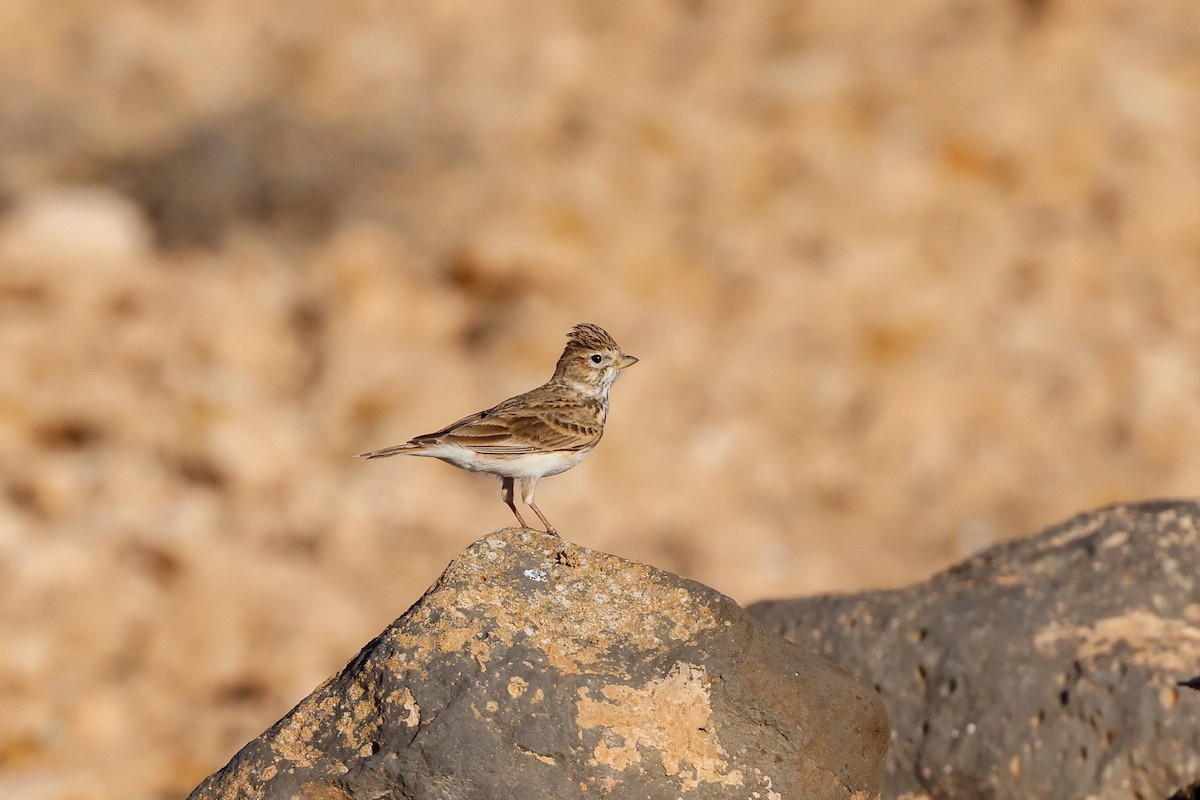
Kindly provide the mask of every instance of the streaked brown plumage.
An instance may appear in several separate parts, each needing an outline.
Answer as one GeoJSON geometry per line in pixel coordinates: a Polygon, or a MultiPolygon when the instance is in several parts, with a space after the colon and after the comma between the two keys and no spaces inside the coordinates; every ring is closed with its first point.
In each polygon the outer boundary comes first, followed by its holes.
{"type": "Polygon", "coordinates": [[[539,478],[560,473],[576,465],[593,449],[603,435],[608,412],[610,389],[620,371],[637,362],[637,358],[625,354],[608,333],[594,324],[577,324],[568,335],[568,342],[548,383],[457,421],[436,432],[415,437],[407,443],[364,453],[359,456],[367,459],[399,455],[433,457],[469,470],[495,474],[502,479],[502,497],[522,526],[526,525],[513,500],[514,483],[520,487],[522,501],[532,509],[551,534],[558,533],[534,502],[534,492],[539,478]]]}

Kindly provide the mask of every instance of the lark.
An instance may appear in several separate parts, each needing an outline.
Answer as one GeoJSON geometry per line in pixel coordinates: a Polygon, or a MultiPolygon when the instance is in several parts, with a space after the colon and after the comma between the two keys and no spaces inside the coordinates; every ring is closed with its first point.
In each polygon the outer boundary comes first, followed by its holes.
{"type": "Polygon", "coordinates": [[[522,527],[528,527],[514,501],[514,485],[519,489],[522,502],[533,510],[550,535],[559,533],[535,503],[535,489],[541,478],[559,474],[579,464],[595,447],[603,435],[608,414],[610,389],[620,373],[639,360],[623,352],[614,339],[598,325],[583,323],[575,326],[568,335],[568,342],[548,383],[454,422],[440,430],[411,439],[406,443],[371,451],[358,456],[367,459],[404,455],[436,458],[466,470],[494,474],[502,480],[501,496],[522,527]]]}

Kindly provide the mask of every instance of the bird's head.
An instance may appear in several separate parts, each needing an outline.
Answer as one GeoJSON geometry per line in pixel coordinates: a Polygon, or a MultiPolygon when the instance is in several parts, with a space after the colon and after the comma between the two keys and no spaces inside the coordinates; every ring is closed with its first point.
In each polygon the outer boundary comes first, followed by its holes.
{"type": "Polygon", "coordinates": [[[619,373],[624,369],[638,362],[637,358],[623,353],[620,347],[608,333],[598,326],[587,322],[575,326],[568,335],[568,342],[556,366],[555,378],[570,383],[586,394],[605,397],[619,373]]]}

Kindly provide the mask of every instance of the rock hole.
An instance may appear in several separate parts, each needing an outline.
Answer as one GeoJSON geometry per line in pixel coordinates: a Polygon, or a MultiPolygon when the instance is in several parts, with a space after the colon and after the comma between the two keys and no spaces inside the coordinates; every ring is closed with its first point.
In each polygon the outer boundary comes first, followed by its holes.
{"type": "Polygon", "coordinates": [[[45,518],[48,512],[40,493],[34,485],[21,481],[16,481],[9,484],[6,488],[5,494],[10,504],[15,508],[34,517],[45,518]]]}
{"type": "Polygon", "coordinates": [[[142,304],[136,294],[130,291],[124,291],[113,296],[109,301],[108,308],[109,312],[115,317],[122,318],[127,318],[137,316],[142,310],[142,304]]]}
{"type": "Polygon", "coordinates": [[[33,306],[42,305],[51,297],[44,287],[29,285],[25,286],[9,285],[0,287],[0,300],[10,301],[33,306]]]}
{"type": "Polygon", "coordinates": [[[150,577],[160,585],[165,586],[172,585],[184,571],[184,563],[178,556],[167,549],[154,543],[134,541],[122,548],[121,554],[132,563],[137,570],[150,577]]]}
{"type": "Polygon", "coordinates": [[[1059,701],[1061,706],[1065,707],[1068,705],[1070,698],[1070,693],[1068,689],[1063,689],[1059,694],[1059,701]]]}
{"type": "Polygon", "coordinates": [[[213,699],[220,705],[243,705],[260,701],[269,696],[269,690],[266,684],[254,678],[244,677],[226,683],[215,690],[213,699]]]}
{"type": "Polygon", "coordinates": [[[102,437],[102,429],[92,421],[76,418],[69,418],[46,423],[35,429],[35,436],[45,448],[59,450],[81,450],[96,445],[102,437]]]}
{"type": "Polygon", "coordinates": [[[290,321],[305,361],[300,375],[299,386],[302,391],[307,391],[317,383],[325,368],[322,340],[327,324],[326,313],[321,305],[315,300],[303,300],[296,303],[291,310],[290,321]]]}
{"type": "Polygon", "coordinates": [[[1052,4],[1052,0],[1016,0],[1016,5],[1019,8],[1026,23],[1031,26],[1036,26],[1044,19],[1049,9],[1052,4]]]}
{"type": "Polygon", "coordinates": [[[177,473],[188,483],[209,489],[218,490],[223,488],[228,484],[228,479],[224,472],[212,461],[200,456],[181,456],[176,464],[177,473]]]}

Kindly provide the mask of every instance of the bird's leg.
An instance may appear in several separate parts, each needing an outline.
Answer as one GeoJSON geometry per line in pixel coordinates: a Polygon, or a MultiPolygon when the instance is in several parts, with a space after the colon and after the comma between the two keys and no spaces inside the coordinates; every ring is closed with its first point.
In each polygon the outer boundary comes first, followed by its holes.
{"type": "Polygon", "coordinates": [[[534,496],[538,478],[520,479],[521,497],[522,501],[532,509],[545,526],[547,533],[558,537],[559,535],[554,527],[536,505],[534,501],[534,496]]]}
{"type": "Polygon", "coordinates": [[[524,528],[528,527],[519,512],[514,501],[514,479],[510,477],[502,477],[502,498],[506,504],[510,507],[520,525],[524,528]]]}
{"type": "Polygon", "coordinates": [[[546,527],[546,532],[551,535],[558,537],[559,535],[554,527],[540,510],[535,503],[531,502],[528,504],[546,527]]]}

